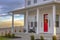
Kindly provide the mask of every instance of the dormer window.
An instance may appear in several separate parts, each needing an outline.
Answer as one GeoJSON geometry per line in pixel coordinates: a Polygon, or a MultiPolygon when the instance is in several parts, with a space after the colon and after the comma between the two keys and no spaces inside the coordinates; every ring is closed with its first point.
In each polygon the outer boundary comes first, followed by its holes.
{"type": "Polygon", "coordinates": [[[34,0],[34,3],[37,3],[37,0],[34,0]]]}
{"type": "Polygon", "coordinates": [[[26,4],[30,5],[31,4],[31,0],[28,0],[28,3],[26,4]]]}

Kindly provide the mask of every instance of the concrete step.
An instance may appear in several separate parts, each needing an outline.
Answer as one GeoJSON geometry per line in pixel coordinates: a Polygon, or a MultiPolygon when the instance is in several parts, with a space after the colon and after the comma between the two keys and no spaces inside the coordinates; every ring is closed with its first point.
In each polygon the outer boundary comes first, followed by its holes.
{"type": "Polygon", "coordinates": [[[15,32],[16,36],[20,36],[21,37],[25,40],[30,40],[31,39],[30,36],[33,35],[34,35],[35,39],[40,39],[41,34],[44,38],[44,39],[48,40],[52,40],[52,35],[50,34],[43,34],[42,32],[42,34],[30,33],[16,33],[15,32]]]}

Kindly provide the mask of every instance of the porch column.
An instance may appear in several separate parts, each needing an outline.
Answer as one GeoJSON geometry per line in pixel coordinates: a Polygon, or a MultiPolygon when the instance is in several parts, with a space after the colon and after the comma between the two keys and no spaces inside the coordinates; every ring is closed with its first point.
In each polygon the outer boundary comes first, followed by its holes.
{"type": "Polygon", "coordinates": [[[53,5],[53,35],[56,35],[56,22],[55,24],[56,18],[56,7],[57,6],[53,5]]]}
{"type": "Polygon", "coordinates": [[[39,8],[37,8],[37,35],[39,32],[39,8]]]}
{"type": "Polygon", "coordinates": [[[12,33],[14,33],[14,13],[12,13],[12,33]]]}
{"type": "Polygon", "coordinates": [[[28,11],[26,9],[26,33],[28,33],[28,11]]]}

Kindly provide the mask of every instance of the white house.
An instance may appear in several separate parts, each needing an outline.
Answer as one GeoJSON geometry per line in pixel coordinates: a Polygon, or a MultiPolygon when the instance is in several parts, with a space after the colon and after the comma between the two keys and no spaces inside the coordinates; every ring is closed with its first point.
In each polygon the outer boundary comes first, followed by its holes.
{"type": "Polygon", "coordinates": [[[18,9],[11,11],[12,13],[12,31],[14,28],[13,24],[14,26],[14,14],[20,14],[20,13],[24,14],[24,28],[26,29],[26,33],[31,33],[31,32],[39,34],[43,33],[41,34],[46,34],[57,35],[55,34],[59,35],[60,33],[60,0],[25,0],[25,8],[18,9]]]}

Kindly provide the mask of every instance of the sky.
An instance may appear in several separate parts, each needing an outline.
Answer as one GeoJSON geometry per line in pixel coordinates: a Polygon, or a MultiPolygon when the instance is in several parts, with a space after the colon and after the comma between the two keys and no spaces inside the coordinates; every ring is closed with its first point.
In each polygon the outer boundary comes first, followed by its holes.
{"type": "MultiPolygon", "coordinates": [[[[8,13],[6,12],[8,12],[15,9],[24,7],[25,3],[24,5],[24,0],[0,0],[0,17],[0,21],[4,21],[11,20],[11,16],[10,15],[6,16],[1,16],[2,15],[7,15],[8,13]]],[[[23,19],[23,15],[18,15],[16,16],[15,14],[15,18],[14,16],[15,20],[19,19],[19,20],[23,19]]]]}
{"type": "MultiPolygon", "coordinates": [[[[22,0],[0,0],[0,27],[4,26],[9,26],[10,25],[10,26],[12,26],[10,24],[11,24],[12,18],[12,16],[11,15],[7,15],[9,14],[6,12],[8,12],[15,9],[24,7],[25,4],[23,3],[26,1],[22,0]],[[8,23],[9,25],[8,25],[5,25],[8,23]],[[6,15],[8,16],[3,16],[6,15]]],[[[15,24],[16,24],[20,25],[21,22],[23,26],[23,21],[21,20],[24,20],[24,15],[18,14],[20,15],[16,14],[18,15],[14,15],[14,20],[15,24]],[[19,23],[20,24],[18,24],[18,23],[19,23]]]]}

